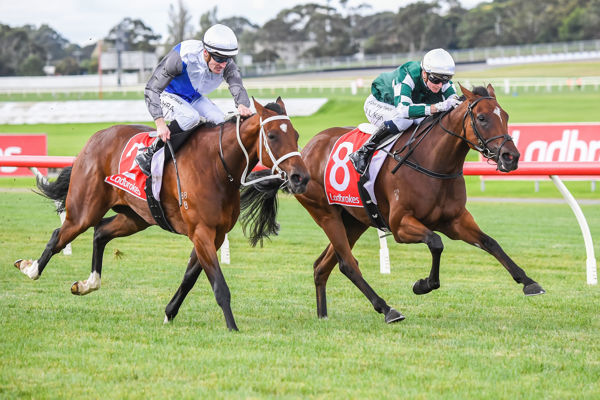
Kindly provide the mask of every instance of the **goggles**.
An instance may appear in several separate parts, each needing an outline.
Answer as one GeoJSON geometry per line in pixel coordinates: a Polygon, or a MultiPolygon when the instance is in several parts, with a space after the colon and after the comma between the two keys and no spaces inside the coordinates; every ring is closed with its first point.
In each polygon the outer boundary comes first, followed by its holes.
{"type": "Polygon", "coordinates": [[[438,84],[440,83],[445,84],[449,82],[451,78],[451,76],[445,75],[435,75],[430,73],[429,75],[428,73],[428,81],[429,81],[433,84],[438,84]]]}
{"type": "Polygon", "coordinates": [[[215,62],[219,63],[223,63],[228,61],[230,57],[220,55],[212,53],[209,53],[211,57],[215,62]]]}

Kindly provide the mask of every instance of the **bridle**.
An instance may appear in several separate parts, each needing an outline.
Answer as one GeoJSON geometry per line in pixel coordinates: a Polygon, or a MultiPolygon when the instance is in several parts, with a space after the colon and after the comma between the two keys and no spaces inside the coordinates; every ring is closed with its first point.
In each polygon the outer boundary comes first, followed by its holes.
{"type": "Polygon", "coordinates": [[[468,104],[467,112],[463,115],[462,130],[460,135],[455,133],[444,126],[441,117],[439,121],[440,126],[445,132],[462,140],[479,152],[486,158],[498,162],[498,157],[502,148],[508,141],[512,141],[512,137],[506,133],[501,135],[494,136],[485,140],[479,131],[475,122],[475,117],[473,111],[474,107],[481,101],[486,99],[491,100],[495,100],[495,98],[490,96],[485,96],[477,99],[471,103],[468,104]],[[477,144],[474,143],[466,138],[466,129],[465,125],[467,117],[469,117],[471,126],[474,134],[477,139],[477,144]],[[493,152],[489,147],[489,143],[492,141],[503,138],[504,140],[498,149],[497,153],[493,152]]]}
{"type": "Polygon", "coordinates": [[[512,137],[507,134],[498,135],[487,139],[483,138],[475,123],[475,116],[473,112],[474,107],[482,100],[495,100],[495,98],[490,96],[483,96],[468,104],[468,108],[463,117],[461,134],[458,134],[448,129],[443,125],[442,121],[445,116],[449,114],[452,110],[442,113],[432,121],[417,135],[420,125],[415,127],[411,137],[402,149],[388,154],[394,158],[398,163],[392,171],[392,175],[404,164],[417,171],[431,177],[439,179],[455,179],[463,174],[462,169],[456,173],[448,174],[435,172],[421,166],[407,159],[414,151],[420,143],[433,128],[437,123],[447,133],[460,139],[479,152],[487,159],[497,161],[498,156],[502,148],[508,141],[512,141],[512,137]],[[473,132],[477,140],[477,144],[466,138],[466,121],[469,117],[473,132]],[[505,138],[500,146],[497,153],[493,152],[489,147],[489,143],[500,138],[505,138]],[[407,153],[400,158],[397,154],[403,151],[408,148],[407,153]],[[416,141],[416,145],[411,146],[416,141]]]}
{"type": "MultiPolygon", "coordinates": [[[[282,185],[286,184],[288,181],[287,173],[279,168],[279,164],[291,157],[297,156],[301,157],[301,153],[297,151],[290,152],[278,158],[276,158],[269,146],[267,136],[263,127],[268,123],[277,120],[290,120],[289,116],[285,115],[277,115],[269,117],[263,120],[261,115],[259,118],[260,123],[259,142],[259,161],[262,162],[263,150],[263,145],[273,164],[271,171],[271,175],[265,176],[248,181],[245,180],[249,169],[249,156],[247,151],[242,142],[240,132],[240,124],[241,116],[238,114],[236,118],[236,135],[238,143],[246,159],[246,165],[239,182],[243,186],[249,186],[262,181],[272,179],[281,179],[284,181],[282,185]]],[[[221,132],[219,140],[220,148],[220,154],[221,160],[228,174],[228,180],[233,181],[233,176],[230,171],[225,162],[222,149],[222,138],[223,128],[221,128],[221,132]]]]}

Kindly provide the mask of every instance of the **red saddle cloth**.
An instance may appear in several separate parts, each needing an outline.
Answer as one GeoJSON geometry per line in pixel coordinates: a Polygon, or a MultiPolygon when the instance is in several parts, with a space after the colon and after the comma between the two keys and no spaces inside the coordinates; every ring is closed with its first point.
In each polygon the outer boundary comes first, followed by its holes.
{"type": "Polygon", "coordinates": [[[360,177],[349,159],[350,154],[361,147],[366,142],[370,135],[363,132],[357,128],[345,134],[339,138],[333,147],[328,159],[324,177],[325,186],[325,190],[329,204],[338,204],[347,206],[364,207],[358,191],[358,182],[360,177]]]}
{"type": "Polygon", "coordinates": [[[146,194],[144,189],[147,178],[140,169],[135,159],[138,153],[153,143],[158,137],[150,137],[150,132],[143,132],[135,135],[129,140],[123,149],[120,157],[118,173],[104,178],[106,182],[131,194],[143,200],[146,200],[146,194]]]}

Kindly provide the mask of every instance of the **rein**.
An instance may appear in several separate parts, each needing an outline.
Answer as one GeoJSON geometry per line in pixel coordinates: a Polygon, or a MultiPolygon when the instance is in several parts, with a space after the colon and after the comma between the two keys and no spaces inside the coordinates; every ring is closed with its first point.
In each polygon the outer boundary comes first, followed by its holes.
{"type": "Polygon", "coordinates": [[[431,121],[429,125],[424,128],[415,138],[415,135],[421,125],[417,125],[414,129],[411,137],[403,147],[403,148],[393,153],[388,152],[386,153],[399,163],[392,169],[392,174],[395,174],[398,169],[404,164],[418,172],[422,173],[430,177],[438,179],[453,179],[461,176],[463,173],[462,169],[456,173],[450,174],[439,173],[428,169],[407,159],[416,149],[421,142],[438,123],[441,125],[441,118],[448,113],[443,113],[431,121]],[[398,154],[402,152],[408,148],[407,153],[399,159],[398,154]],[[416,140],[416,138],[419,138],[418,142],[412,147],[409,146],[416,140]]]}
{"type": "MultiPolygon", "coordinates": [[[[290,120],[289,116],[285,115],[279,115],[268,117],[264,121],[259,117],[260,124],[259,141],[259,161],[262,161],[262,154],[263,144],[273,164],[271,170],[272,174],[270,175],[248,181],[245,180],[249,169],[249,156],[247,151],[242,142],[240,132],[240,116],[238,113],[236,120],[236,135],[238,143],[246,159],[246,165],[239,182],[243,186],[250,186],[261,181],[273,179],[282,179],[284,184],[288,182],[287,174],[283,170],[279,168],[279,164],[289,158],[296,156],[302,157],[299,151],[290,152],[276,159],[268,143],[264,127],[268,123],[277,120],[290,120]]],[[[221,128],[219,138],[219,155],[222,163],[228,175],[230,181],[234,180],[233,175],[225,162],[222,145],[223,125],[221,128]]]]}

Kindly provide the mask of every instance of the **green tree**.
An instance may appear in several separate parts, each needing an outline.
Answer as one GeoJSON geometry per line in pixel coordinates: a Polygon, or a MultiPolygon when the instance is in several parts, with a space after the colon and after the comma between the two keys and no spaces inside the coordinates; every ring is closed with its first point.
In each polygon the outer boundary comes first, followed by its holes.
{"type": "Polygon", "coordinates": [[[35,54],[30,54],[21,64],[18,69],[18,74],[24,76],[35,76],[44,75],[43,66],[44,66],[44,62],[39,55],[35,54]]]}
{"type": "Polygon", "coordinates": [[[56,63],[56,74],[63,75],[73,75],[80,74],[83,68],[81,67],[76,59],[72,57],[67,57],[56,63]]]}
{"type": "Polygon", "coordinates": [[[128,17],[126,17],[118,24],[111,28],[108,35],[105,40],[116,45],[120,42],[124,47],[120,50],[131,51],[142,51],[153,52],[156,47],[156,43],[161,37],[161,35],[157,34],[141,20],[128,17]]]}

